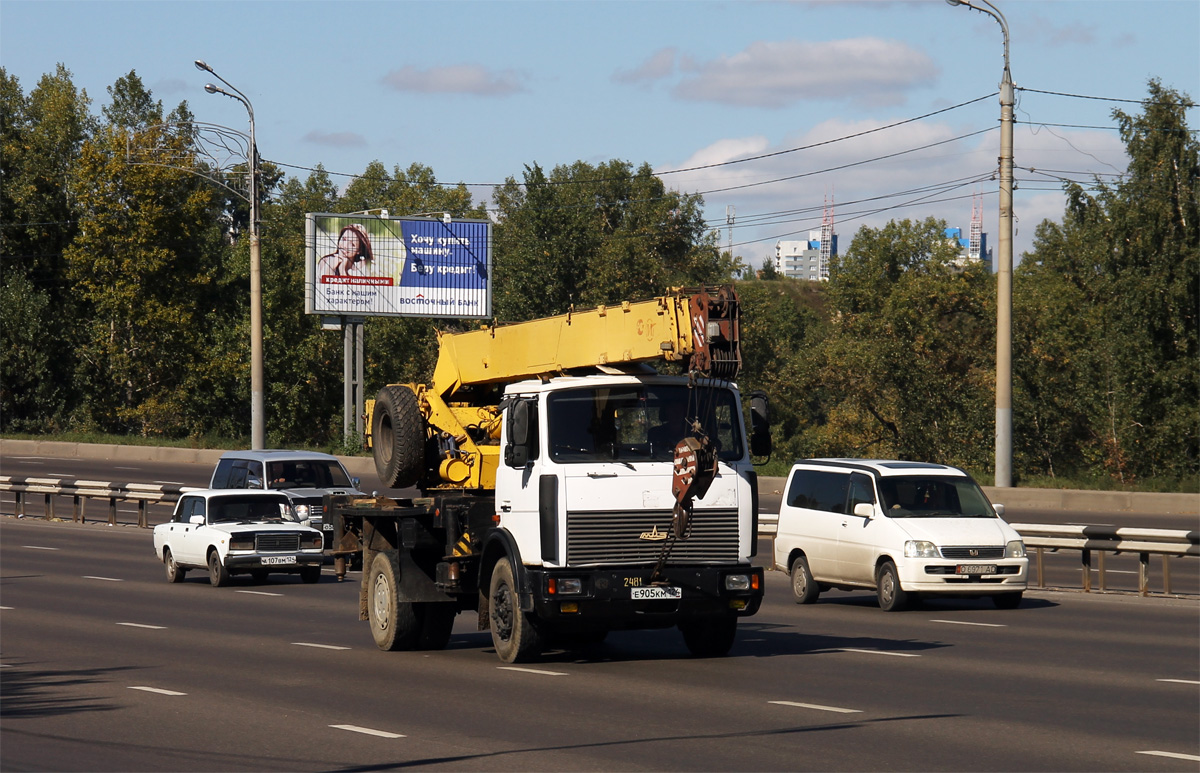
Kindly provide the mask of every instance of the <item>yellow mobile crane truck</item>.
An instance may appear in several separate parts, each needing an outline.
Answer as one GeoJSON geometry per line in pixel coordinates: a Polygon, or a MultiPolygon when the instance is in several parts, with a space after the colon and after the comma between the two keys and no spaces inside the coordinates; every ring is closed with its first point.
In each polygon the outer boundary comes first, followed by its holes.
{"type": "Polygon", "coordinates": [[[334,520],[340,577],[348,554],[362,552],[360,611],[381,650],[444,648],[458,611],[477,612],[479,630],[490,630],[497,654],[505,663],[535,659],[544,647],[597,643],[613,630],[678,627],[690,652],[702,656],[725,655],[733,644],[738,618],[756,613],[763,594],[763,571],[750,563],[756,551],[758,493],[750,457],[770,454],[766,395],[751,396],[752,434],[745,431],[740,393],[733,381],[740,365],[738,300],[732,286],[674,290],[653,300],[574,311],[562,316],[439,336],[439,358],[430,384],[385,385],[368,409],[369,441],[381,481],[389,488],[419,487],[424,497],[328,497],[326,518],[334,520]],[[678,362],[683,375],[659,375],[650,362],[678,362]]]}

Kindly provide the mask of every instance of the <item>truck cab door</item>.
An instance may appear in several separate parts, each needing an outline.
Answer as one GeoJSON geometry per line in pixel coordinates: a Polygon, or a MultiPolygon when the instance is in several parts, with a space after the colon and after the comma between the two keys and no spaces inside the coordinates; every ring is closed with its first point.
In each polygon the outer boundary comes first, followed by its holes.
{"type": "Polygon", "coordinates": [[[503,413],[501,462],[496,469],[495,503],[501,524],[515,539],[523,561],[529,563],[551,560],[557,555],[555,534],[543,536],[547,507],[556,513],[559,488],[553,475],[545,481],[542,428],[545,422],[538,420],[539,401],[532,397],[520,397],[510,401],[503,413]]]}

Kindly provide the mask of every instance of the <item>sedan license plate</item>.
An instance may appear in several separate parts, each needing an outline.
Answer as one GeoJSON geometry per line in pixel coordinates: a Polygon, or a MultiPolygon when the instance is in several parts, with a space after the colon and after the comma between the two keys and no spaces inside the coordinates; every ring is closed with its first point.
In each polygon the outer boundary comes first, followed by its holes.
{"type": "Polygon", "coordinates": [[[997,569],[996,565],[956,565],[956,574],[961,575],[993,575],[997,573],[997,569]]]}
{"type": "Polygon", "coordinates": [[[650,586],[648,587],[636,587],[631,589],[631,599],[636,600],[677,600],[682,598],[682,591],[680,587],[666,586],[650,586]]]}
{"type": "Polygon", "coordinates": [[[296,564],[296,556],[264,556],[261,560],[261,564],[268,565],[296,564]]]}

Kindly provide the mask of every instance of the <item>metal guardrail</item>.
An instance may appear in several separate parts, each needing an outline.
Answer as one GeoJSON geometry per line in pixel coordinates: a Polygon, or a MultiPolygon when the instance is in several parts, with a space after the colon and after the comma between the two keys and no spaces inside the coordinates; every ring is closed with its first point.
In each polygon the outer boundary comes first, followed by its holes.
{"type": "MultiPolygon", "coordinates": [[[[1105,553],[1137,553],[1139,557],[1139,594],[1149,596],[1149,574],[1150,554],[1162,555],[1164,593],[1170,595],[1170,557],[1175,556],[1200,556],[1200,531],[1129,528],[1119,527],[1012,523],[1013,527],[1022,537],[1027,547],[1036,551],[1037,587],[1045,588],[1043,564],[1045,550],[1077,550],[1081,552],[1082,588],[1089,593],[1092,589],[1092,553],[1097,555],[1099,591],[1106,591],[1105,553]]],[[[117,525],[117,501],[135,501],[138,505],[138,527],[148,528],[147,506],[154,504],[174,504],[181,495],[201,488],[170,484],[149,484],[15,476],[0,476],[0,491],[14,494],[17,517],[27,517],[26,500],[30,494],[44,496],[43,518],[55,519],[55,497],[72,496],[72,521],[85,521],[85,504],[88,499],[108,500],[108,524],[117,525]]],[[[762,513],[759,517],[759,537],[773,537],[777,534],[778,514],[762,513]]]]}
{"type": "Polygon", "coordinates": [[[1161,554],[1164,594],[1171,595],[1170,560],[1171,556],[1200,556],[1200,531],[1154,529],[1102,526],[1029,524],[1013,523],[1012,527],[1020,533],[1027,548],[1036,550],[1037,587],[1044,588],[1043,559],[1046,550],[1079,550],[1081,554],[1082,587],[1085,592],[1092,591],[1092,553],[1097,555],[1097,575],[1100,591],[1106,591],[1105,557],[1107,553],[1137,553],[1139,558],[1138,585],[1139,595],[1149,596],[1149,567],[1151,554],[1161,554]]]}
{"type": "MultiPolygon", "coordinates": [[[[1096,554],[1099,591],[1107,591],[1105,568],[1105,554],[1136,553],[1139,557],[1138,593],[1143,596],[1149,596],[1150,554],[1162,555],[1163,593],[1171,596],[1170,558],[1180,556],[1200,556],[1200,531],[1154,529],[1122,527],[1012,523],[1012,527],[1020,534],[1027,548],[1035,551],[1036,586],[1044,589],[1044,555],[1046,551],[1077,550],[1081,552],[1082,589],[1086,592],[1092,591],[1092,554],[1096,554]]],[[[778,527],[778,514],[762,513],[759,518],[759,536],[775,537],[778,527]]]]}
{"type": "Polygon", "coordinates": [[[154,504],[174,504],[182,494],[200,488],[171,484],[156,485],[130,482],[119,482],[15,476],[0,476],[0,491],[14,494],[17,517],[27,517],[26,507],[29,494],[44,496],[43,518],[56,519],[56,497],[72,496],[72,521],[85,522],[85,502],[90,499],[108,500],[108,515],[107,522],[111,525],[117,525],[117,502],[122,501],[135,501],[138,505],[138,527],[147,528],[147,506],[154,504]]]}

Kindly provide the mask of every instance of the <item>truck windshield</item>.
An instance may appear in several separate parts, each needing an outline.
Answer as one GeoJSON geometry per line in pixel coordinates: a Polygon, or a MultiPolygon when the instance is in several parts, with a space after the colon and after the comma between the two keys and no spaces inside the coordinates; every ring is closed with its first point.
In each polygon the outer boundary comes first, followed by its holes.
{"type": "Polygon", "coordinates": [[[229,522],[280,520],[289,506],[286,499],[279,495],[280,498],[270,497],[225,497],[210,499],[208,506],[208,520],[210,524],[229,522]]]}
{"type": "Polygon", "coordinates": [[[348,487],[352,485],[345,471],[338,462],[330,460],[271,461],[267,466],[268,478],[268,488],[275,489],[348,487]]]}
{"type": "Polygon", "coordinates": [[[733,392],[726,388],[690,388],[685,385],[653,385],[574,389],[550,394],[547,407],[549,448],[553,461],[570,463],[672,461],[675,444],[690,434],[690,421],[698,419],[718,450],[718,458],[726,462],[743,459],[744,445],[741,415],[733,392]]]}
{"type": "Polygon", "coordinates": [[[962,517],[991,518],[996,517],[985,496],[976,483],[967,477],[899,476],[880,478],[879,487],[885,513],[889,517],[962,517]]]}

